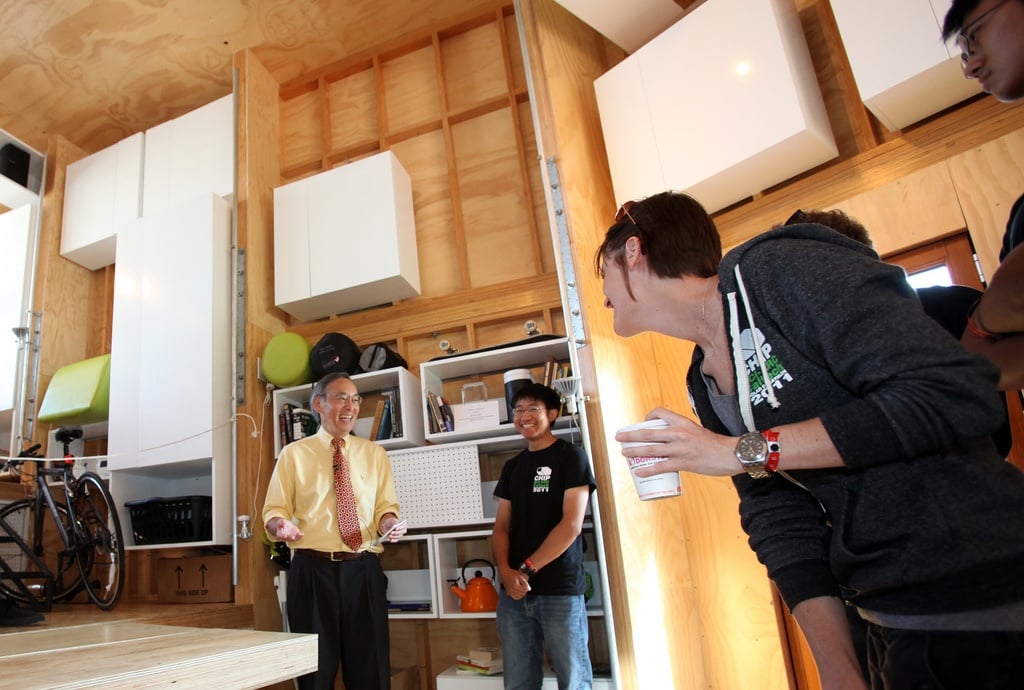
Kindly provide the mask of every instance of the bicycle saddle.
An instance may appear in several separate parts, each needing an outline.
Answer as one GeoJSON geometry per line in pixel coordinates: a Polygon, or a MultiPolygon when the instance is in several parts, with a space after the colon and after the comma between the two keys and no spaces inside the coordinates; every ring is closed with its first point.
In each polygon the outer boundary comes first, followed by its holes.
{"type": "Polygon", "coordinates": [[[83,437],[83,431],[81,427],[60,427],[55,432],[55,440],[60,443],[64,444],[68,444],[75,440],[83,437]]]}

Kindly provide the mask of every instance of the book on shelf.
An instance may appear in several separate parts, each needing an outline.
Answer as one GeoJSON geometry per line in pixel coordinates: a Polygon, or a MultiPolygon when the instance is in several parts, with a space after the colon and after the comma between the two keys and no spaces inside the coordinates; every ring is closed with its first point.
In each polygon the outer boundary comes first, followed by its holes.
{"type": "Polygon", "coordinates": [[[503,672],[503,663],[500,658],[495,662],[480,663],[473,659],[468,655],[457,654],[456,656],[457,666],[459,670],[468,671],[483,675],[495,675],[503,672]]]}
{"type": "Polygon", "coordinates": [[[299,440],[316,433],[318,425],[315,417],[311,411],[300,407],[296,407],[291,410],[292,418],[292,441],[299,440]]]}
{"type": "Polygon", "coordinates": [[[288,442],[288,433],[286,416],[283,410],[278,414],[279,424],[280,446],[283,448],[288,442]]]}
{"type": "Polygon", "coordinates": [[[542,383],[545,387],[551,387],[551,383],[554,378],[558,368],[554,357],[549,357],[545,364],[542,383]]]}
{"type": "Polygon", "coordinates": [[[404,437],[402,408],[400,394],[400,390],[397,386],[387,392],[392,402],[392,438],[400,438],[404,437]]]}
{"type": "Polygon", "coordinates": [[[378,441],[387,439],[391,437],[392,427],[392,404],[390,399],[385,399],[383,411],[378,429],[372,440],[378,441]]]}
{"type": "Polygon", "coordinates": [[[377,401],[372,423],[367,439],[374,440],[377,438],[377,434],[380,427],[383,414],[386,402],[383,398],[377,401]]]}
{"type": "Polygon", "coordinates": [[[427,390],[427,404],[429,412],[428,417],[431,429],[431,433],[437,433],[445,430],[444,423],[437,397],[433,392],[427,390]]]}
{"type": "Polygon", "coordinates": [[[438,401],[442,419],[443,430],[450,432],[455,430],[454,415],[451,407],[448,401],[442,396],[438,396],[438,401]]]}
{"type": "Polygon", "coordinates": [[[502,647],[480,647],[471,649],[468,655],[473,663],[484,665],[502,661],[502,647]]]}

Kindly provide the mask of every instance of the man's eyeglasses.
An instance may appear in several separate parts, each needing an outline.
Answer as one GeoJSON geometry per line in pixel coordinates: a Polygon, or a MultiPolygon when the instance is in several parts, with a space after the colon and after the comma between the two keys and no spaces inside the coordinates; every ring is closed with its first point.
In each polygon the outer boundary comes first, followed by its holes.
{"type": "Polygon", "coordinates": [[[513,417],[521,417],[524,413],[529,413],[532,415],[537,415],[547,410],[547,408],[540,406],[532,406],[528,407],[517,407],[513,409],[513,417]]]}
{"type": "Polygon", "coordinates": [[[966,68],[968,61],[974,54],[978,46],[976,39],[978,28],[978,24],[1004,4],[1008,0],[1001,0],[974,19],[972,22],[962,27],[957,36],[956,43],[958,48],[961,52],[961,63],[963,68],[966,68]]]}
{"type": "Polygon", "coordinates": [[[350,403],[354,405],[360,405],[363,400],[362,396],[358,394],[351,395],[344,393],[338,393],[326,396],[331,400],[340,404],[350,403]]]}

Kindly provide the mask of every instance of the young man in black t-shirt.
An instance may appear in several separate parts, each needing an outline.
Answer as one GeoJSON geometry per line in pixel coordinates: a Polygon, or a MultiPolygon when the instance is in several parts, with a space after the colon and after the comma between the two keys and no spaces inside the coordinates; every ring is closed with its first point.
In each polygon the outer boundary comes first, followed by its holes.
{"type": "Polygon", "coordinates": [[[505,688],[541,688],[544,647],[548,652],[560,689],[588,690],[592,683],[592,670],[587,646],[588,628],[584,599],[585,575],[582,563],[583,546],[581,532],[589,496],[596,486],[586,454],[578,447],[552,435],[551,425],[558,416],[561,400],[554,390],[539,384],[531,384],[518,391],[512,401],[515,428],[528,442],[528,448],[506,463],[494,491],[498,506],[493,532],[493,546],[503,585],[497,612],[498,629],[503,648],[505,688]]]}

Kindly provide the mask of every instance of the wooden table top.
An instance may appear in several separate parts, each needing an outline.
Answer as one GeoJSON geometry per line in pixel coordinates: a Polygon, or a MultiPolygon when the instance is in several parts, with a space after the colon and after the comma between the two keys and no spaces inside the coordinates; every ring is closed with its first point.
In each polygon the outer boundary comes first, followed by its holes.
{"type": "Polygon", "coordinates": [[[60,628],[24,629],[0,636],[1,685],[22,690],[105,688],[203,688],[216,687],[220,690],[239,690],[262,687],[313,671],[317,668],[317,635],[230,629],[181,627],[123,621],[87,624],[60,628]]]}

